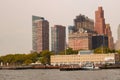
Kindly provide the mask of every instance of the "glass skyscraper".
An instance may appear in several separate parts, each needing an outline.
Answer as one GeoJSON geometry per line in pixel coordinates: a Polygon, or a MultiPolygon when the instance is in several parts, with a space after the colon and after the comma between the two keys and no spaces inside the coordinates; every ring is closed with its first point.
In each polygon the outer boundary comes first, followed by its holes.
{"type": "Polygon", "coordinates": [[[66,41],[65,37],[66,39],[65,35],[66,35],[65,31],[65,27],[60,25],[56,25],[53,27],[51,27],[51,50],[56,53],[58,53],[65,50],[65,45],[66,41]]]}
{"type": "Polygon", "coordinates": [[[119,23],[118,29],[117,33],[118,31],[118,40],[120,40],[120,25],[119,23]]]}
{"type": "Polygon", "coordinates": [[[34,52],[40,52],[44,50],[49,50],[49,22],[42,17],[34,16],[32,16],[32,47],[34,52]]]}

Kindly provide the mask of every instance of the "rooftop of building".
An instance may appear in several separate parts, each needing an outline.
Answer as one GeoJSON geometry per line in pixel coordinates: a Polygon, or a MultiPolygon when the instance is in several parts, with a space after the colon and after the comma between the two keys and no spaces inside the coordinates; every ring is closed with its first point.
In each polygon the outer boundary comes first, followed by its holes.
{"type": "Polygon", "coordinates": [[[91,19],[84,15],[80,14],[77,16],[76,17],[74,20],[77,21],[85,22],[83,21],[89,21],[94,23],[94,20],[91,19]]]}

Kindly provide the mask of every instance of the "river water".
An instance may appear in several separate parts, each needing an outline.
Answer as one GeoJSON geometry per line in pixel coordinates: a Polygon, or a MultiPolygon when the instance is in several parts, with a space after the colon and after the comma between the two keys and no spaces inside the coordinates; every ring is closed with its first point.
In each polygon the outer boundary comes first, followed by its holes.
{"type": "Polygon", "coordinates": [[[103,70],[87,71],[59,71],[58,69],[50,70],[46,70],[38,69],[34,70],[28,69],[30,70],[0,70],[0,80],[120,80],[120,69],[108,70],[103,70]]]}

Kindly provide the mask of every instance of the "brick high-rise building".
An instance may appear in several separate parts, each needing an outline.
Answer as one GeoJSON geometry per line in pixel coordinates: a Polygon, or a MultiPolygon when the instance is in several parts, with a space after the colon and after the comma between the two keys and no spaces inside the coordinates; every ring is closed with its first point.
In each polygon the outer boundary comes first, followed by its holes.
{"type": "Polygon", "coordinates": [[[61,25],[56,25],[53,27],[51,27],[51,47],[53,52],[58,53],[65,50],[66,37],[65,36],[66,34],[65,27],[61,25]]]}
{"type": "Polygon", "coordinates": [[[106,36],[107,34],[108,38],[108,48],[110,49],[114,49],[114,43],[112,35],[112,30],[111,32],[110,24],[106,24],[105,33],[106,36]]]}
{"type": "Polygon", "coordinates": [[[101,35],[105,35],[108,36],[108,48],[113,49],[114,49],[114,43],[111,30],[110,27],[110,25],[109,24],[105,24],[104,11],[102,8],[103,7],[98,7],[98,9],[99,10],[95,11],[95,28],[94,28],[97,33],[97,34],[101,35]]]}
{"type": "Polygon", "coordinates": [[[104,9],[103,11],[102,7],[98,7],[98,9],[99,10],[95,11],[95,29],[94,27],[95,30],[98,34],[103,35],[105,34],[105,26],[106,28],[105,24],[104,13],[104,9]]]}
{"type": "Polygon", "coordinates": [[[32,16],[32,41],[33,51],[36,52],[40,52],[44,50],[49,50],[49,22],[42,17],[34,16],[32,16]]]}

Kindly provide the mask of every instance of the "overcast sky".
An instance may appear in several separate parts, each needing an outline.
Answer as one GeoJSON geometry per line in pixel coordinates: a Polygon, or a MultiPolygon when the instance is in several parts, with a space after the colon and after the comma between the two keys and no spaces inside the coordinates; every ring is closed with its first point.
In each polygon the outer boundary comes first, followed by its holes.
{"type": "Polygon", "coordinates": [[[119,11],[120,5],[120,0],[0,0],[0,55],[8,54],[13,53],[29,53],[32,48],[32,15],[42,16],[50,22],[50,26],[52,26],[56,24],[65,25],[63,26],[73,25],[73,20],[75,17],[76,16],[80,14],[83,14],[87,16],[92,19],[94,19],[95,14],[94,14],[96,9],[97,11],[98,6],[103,6],[104,11],[105,13],[105,17],[106,23],[110,23],[114,39],[115,39],[116,42],[117,36],[117,28],[120,22],[120,9],[119,11]]]}

